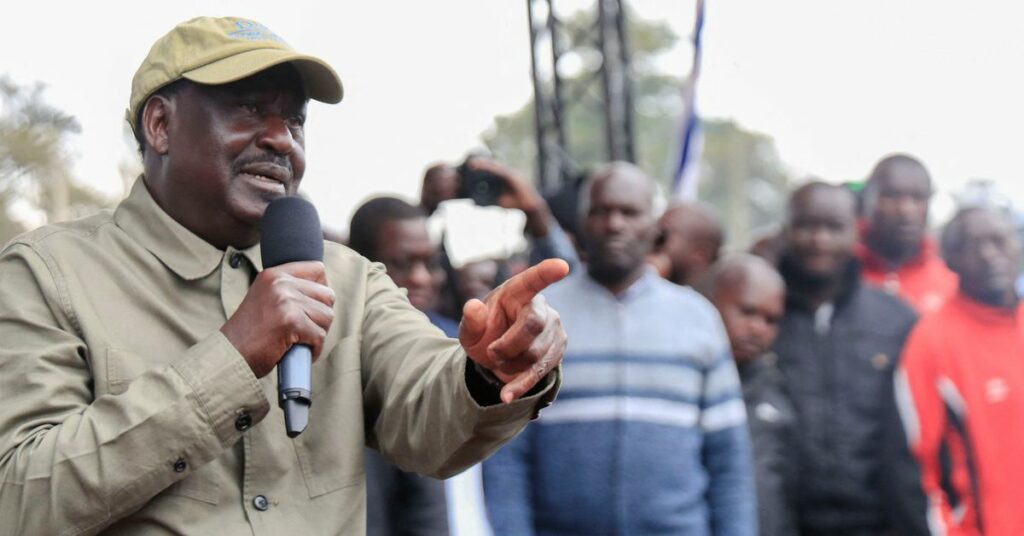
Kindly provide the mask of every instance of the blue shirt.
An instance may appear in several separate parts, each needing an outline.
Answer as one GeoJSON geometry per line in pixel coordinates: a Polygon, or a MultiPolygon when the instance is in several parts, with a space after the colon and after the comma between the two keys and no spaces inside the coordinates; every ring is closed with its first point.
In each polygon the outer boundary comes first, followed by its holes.
{"type": "Polygon", "coordinates": [[[598,534],[754,536],[758,532],[750,446],[739,379],[718,313],[701,295],[648,273],[620,295],[614,295],[585,274],[577,272],[543,293],[560,315],[570,341],[563,362],[563,385],[557,402],[543,412],[541,418],[484,464],[486,501],[495,533],[519,536],[557,534],[598,534]]]}

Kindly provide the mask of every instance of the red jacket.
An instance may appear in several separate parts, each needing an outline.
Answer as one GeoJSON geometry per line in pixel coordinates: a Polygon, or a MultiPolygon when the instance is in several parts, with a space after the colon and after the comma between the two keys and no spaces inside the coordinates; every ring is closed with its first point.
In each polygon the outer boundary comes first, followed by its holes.
{"type": "Polygon", "coordinates": [[[922,486],[929,503],[928,518],[933,534],[1003,536],[1024,535],[1024,305],[1013,311],[1002,310],[976,302],[959,293],[935,313],[925,316],[912,331],[904,350],[896,380],[896,395],[908,440],[921,469],[922,486]]]}
{"type": "Polygon", "coordinates": [[[862,266],[862,279],[892,294],[899,296],[908,302],[920,314],[936,310],[945,301],[957,292],[958,278],[946,265],[938,254],[934,240],[927,238],[923,241],[920,254],[894,270],[890,268],[887,262],[872,251],[862,240],[857,249],[857,254],[862,266]]]}

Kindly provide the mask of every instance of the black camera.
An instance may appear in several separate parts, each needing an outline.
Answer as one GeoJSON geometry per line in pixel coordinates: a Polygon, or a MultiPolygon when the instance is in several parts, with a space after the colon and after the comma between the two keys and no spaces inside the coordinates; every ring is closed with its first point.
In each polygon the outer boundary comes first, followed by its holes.
{"type": "Polygon", "coordinates": [[[469,164],[473,159],[479,157],[469,156],[456,170],[460,178],[458,197],[471,199],[479,206],[490,206],[497,205],[499,197],[505,192],[505,181],[497,175],[488,171],[470,168],[469,164]]]}

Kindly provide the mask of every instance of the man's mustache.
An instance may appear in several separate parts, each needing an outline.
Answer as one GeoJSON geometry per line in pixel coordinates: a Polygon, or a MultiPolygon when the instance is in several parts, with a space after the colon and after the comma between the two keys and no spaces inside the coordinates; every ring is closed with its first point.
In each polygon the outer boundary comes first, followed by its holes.
{"type": "Polygon", "coordinates": [[[287,170],[290,175],[294,175],[291,160],[287,157],[283,155],[277,155],[270,153],[266,153],[262,155],[246,158],[236,161],[233,166],[233,172],[237,173],[249,166],[257,164],[270,164],[281,167],[287,170]]]}

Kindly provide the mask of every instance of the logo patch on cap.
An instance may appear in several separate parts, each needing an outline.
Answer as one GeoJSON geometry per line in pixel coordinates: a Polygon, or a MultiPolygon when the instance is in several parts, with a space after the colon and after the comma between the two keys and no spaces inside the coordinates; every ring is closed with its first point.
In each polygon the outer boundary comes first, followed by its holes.
{"type": "Polygon", "coordinates": [[[284,44],[288,44],[275,33],[265,26],[253,21],[236,21],[237,30],[228,33],[229,37],[253,41],[268,40],[276,41],[284,44]]]}

